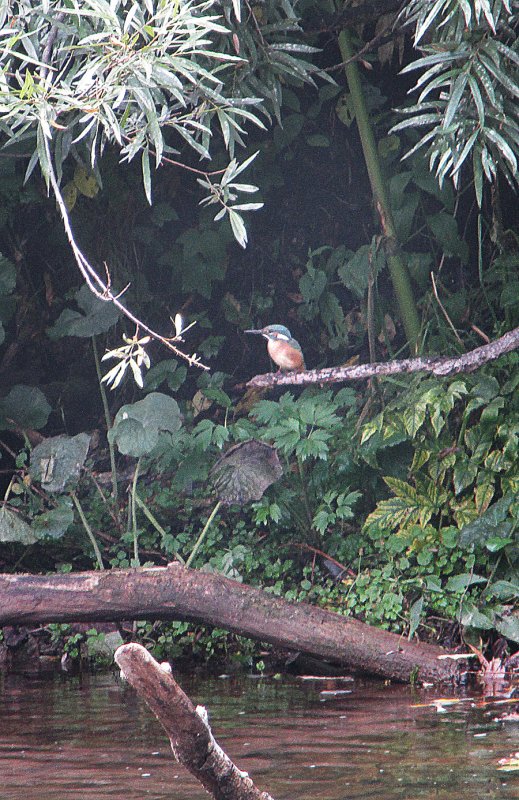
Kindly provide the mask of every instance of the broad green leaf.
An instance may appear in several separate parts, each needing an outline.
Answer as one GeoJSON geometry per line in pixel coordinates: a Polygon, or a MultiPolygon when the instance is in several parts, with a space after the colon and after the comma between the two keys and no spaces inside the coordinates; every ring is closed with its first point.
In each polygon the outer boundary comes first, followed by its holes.
{"type": "Polygon", "coordinates": [[[519,644],[519,617],[516,613],[496,619],[495,626],[498,632],[503,636],[519,644]]]}
{"type": "Polygon", "coordinates": [[[187,374],[187,369],[184,365],[180,365],[176,359],[168,359],[159,362],[152,367],[146,374],[144,382],[145,391],[153,391],[160,387],[163,382],[172,392],[176,392],[185,381],[187,374]]]}
{"type": "Polygon", "coordinates": [[[182,422],[179,408],[177,402],[170,397],[162,393],[152,392],[143,399],[132,404],[122,406],[117,413],[112,427],[108,433],[109,440],[116,444],[121,453],[137,457],[150,453],[157,444],[160,432],[164,431],[175,433],[180,429],[182,422]]]}
{"type": "Polygon", "coordinates": [[[113,428],[108,431],[108,437],[111,442],[116,444],[120,452],[124,455],[128,455],[138,458],[151,452],[157,446],[159,439],[159,429],[155,427],[148,429],[138,420],[131,417],[118,419],[113,428]]]}
{"type": "Polygon", "coordinates": [[[442,246],[443,252],[451,256],[458,256],[464,264],[468,257],[468,248],[466,242],[459,237],[457,222],[452,216],[443,212],[431,215],[427,219],[427,223],[431,231],[437,240],[442,246]]]}
{"type": "Polygon", "coordinates": [[[31,529],[38,539],[46,538],[51,539],[59,539],[64,535],[72,524],[74,519],[74,513],[70,499],[65,497],[60,499],[63,501],[57,507],[36,516],[31,525],[31,529]]]}
{"type": "Polygon", "coordinates": [[[486,511],[495,493],[495,486],[490,480],[477,485],[475,492],[475,501],[477,510],[480,514],[486,511]]]}
{"type": "Polygon", "coordinates": [[[31,454],[30,473],[32,479],[39,482],[44,490],[53,493],[58,493],[74,486],[78,480],[87,456],[90,443],[90,436],[84,432],[73,437],[61,435],[43,440],[40,444],[35,447],[31,454]]]}
{"type": "Polygon", "coordinates": [[[486,579],[482,576],[471,573],[463,573],[450,577],[445,587],[446,591],[460,593],[465,591],[470,585],[485,583],[486,579]]]}
{"type": "Polygon", "coordinates": [[[490,630],[494,628],[494,622],[484,613],[480,611],[470,602],[465,602],[463,606],[460,620],[463,626],[468,627],[473,627],[477,629],[490,630]]]}
{"type": "Polygon", "coordinates": [[[493,504],[482,514],[478,518],[466,525],[461,529],[459,542],[461,547],[466,547],[473,544],[479,545],[483,544],[486,540],[495,536],[508,537],[513,527],[512,521],[507,519],[513,500],[513,495],[505,495],[493,504]]]}
{"type": "Polygon", "coordinates": [[[515,582],[502,580],[494,581],[486,590],[487,593],[500,599],[507,600],[514,598],[519,598],[519,584],[517,580],[515,582]]]}
{"type": "Polygon", "coordinates": [[[16,269],[14,265],[10,260],[0,253],[0,295],[8,295],[12,293],[16,285],[16,269]]]}
{"type": "Polygon", "coordinates": [[[495,536],[496,537],[491,537],[485,540],[485,547],[488,551],[492,553],[499,552],[503,549],[514,542],[513,538],[506,538],[495,536]]]}
{"type": "Polygon", "coordinates": [[[471,485],[475,479],[478,471],[478,465],[471,460],[467,459],[465,455],[459,460],[457,461],[454,470],[453,481],[455,494],[458,495],[471,485]]]}
{"type": "Polygon", "coordinates": [[[0,399],[0,429],[9,429],[15,427],[23,429],[40,429],[46,425],[52,409],[42,391],[36,387],[31,387],[20,384],[13,387],[6,396],[0,399]]]}
{"type": "Polygon", "coordinates": [[[89,198],[95,197],[99,191],[99,185],[94,175],[83,167],[82,165],[77,165],[76,170],[75,168],[73,181],[76,188],[81,194],[89,198]]]}
{"type": "Polygon", "coordinates": [[[30,525],[23,520],[19,514],[4,505],[0,509],[0,542],[18,542],[25,545],[29,545],[36,542],[38,538],[32,530],[30,525]]]}
{"type": "Polygon", "coordinates": [[[100,300],[91,292],[87,286],[83,285],[76,295],[76,301],[81,311],[65,309],[52,327],[48,329],[48,334],[51,339],[61,338],[67,336],[90,337],[108,331],[118,320],[121,312],[111,303],[100,300]]]}
{"type": "Polygon", "coordinates": [[[425,421],[426,411],[426,405],[418,403],[413,403],[409,408],[405,409],[403,417],[406,430],[412,438],[414,437],[425,421]]]}
{"type": "Polygon", "coordinates": [[[412,604],[409,613],[409,632],[408,637],[410,641],[412,639],[420,623],[423,610],[424,602],[423,595],[412,604]]]}

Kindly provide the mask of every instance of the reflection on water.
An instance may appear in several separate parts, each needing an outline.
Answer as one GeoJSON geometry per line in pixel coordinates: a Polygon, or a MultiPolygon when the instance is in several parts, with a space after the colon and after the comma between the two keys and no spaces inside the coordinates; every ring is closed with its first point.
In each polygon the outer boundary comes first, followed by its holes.
{"type": "MultiPolygon", "coordinates": [[[[432,701],[439,694],[433,690],[413,690],[408,687],[363,683],[348,684],[352,694],[321,695],[322,683],[303,683],[295,679],[261,680],[248,677],[201,679],[183,675],[178,680],[194,701],[208,706],[214,734],[239,767],[248,771],[261,789],[267,790],[278,800],[357,800],[371,798],[382,800],[476,800],[519,797],[519,777],[496,770],[497,760],[519,749],[519,724],[492,721],[507,706],[478,706],[478,699],[437,712],[435,708],[411,706],[432,701]]],[[[161,728],[132,690],[112,675],[30,679],[19,675],[0,678],[0,800],[89,800],[149,798],[156,800],[188,800],[207,796],[199,784],[174,761],[161,728]]]]}

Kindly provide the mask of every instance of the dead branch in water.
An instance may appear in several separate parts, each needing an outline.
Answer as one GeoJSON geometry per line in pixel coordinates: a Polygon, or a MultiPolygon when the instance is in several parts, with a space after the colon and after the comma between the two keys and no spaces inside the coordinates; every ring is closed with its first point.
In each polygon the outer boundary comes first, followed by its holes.
{"type": "Polygon", "coordinates": [[[120,646],[115,653],[115,660],[127,681],[146,702],[166,732],[176,759],[193,775],[216,800],[274,800],[269,794],[258,790],[247,773],[239,770],[215,740],[207,720],[207,713],[204,707],[194,705],[174,679],[169,670],[164,669],[143,646],[135,643],[120,646]]]}

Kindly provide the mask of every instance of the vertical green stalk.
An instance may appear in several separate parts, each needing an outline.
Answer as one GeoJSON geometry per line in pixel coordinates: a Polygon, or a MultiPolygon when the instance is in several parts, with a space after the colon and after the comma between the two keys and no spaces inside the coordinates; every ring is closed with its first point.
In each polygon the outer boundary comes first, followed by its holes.
{"type": "Polygon", "coordinates": [[[303,463],[299,455],[297,457],[298,473],[301,491],[301,495],[303,499],[303,504],[306,516],[307,529],[307,533],[313,530],[313,516],[311,511],[308,497],[306,479],[305,477],[303,463]]]}
{"type": "MultiPolygon", "coordinates": [[[[398,243],[388,195],[382,172],[376,144],[361,84],[360,74],[356,61],[350,61],[344,67],[369,177],[375,203],[380,219],[383,232],[386,238],[387,260],[399,309],[408,342],[413,352],[417,352],[420,339],[420,321],[407,268],[398,250],[398,243]]],[[[339,34],[338,41],[342,59],[346,62],[354,56],[349,30],[344,30],[339,34]]]]}
{"type": "Polygon", "coordinates": [[[136,491],[141,461],[140,457],[138,458],[132,482],[131,496],[130,500],[131,506],[131,518],[133,538],[133,566],[140,566],[139,552],[138,547],[137,517],[136,512],[137,505],[136,496],[136,491]]]}
{"type": "MultiPolygon", "coordinates": [[[[102,375],[96,337],[92,335],[92,343],[98,383],[104,411],[105,421],[107,432],[112,428],[112,421],[110,413],[105,386],[102,380],[102,375]]],[[[108,444],[110,460],[112,481],[112,496],[116,508],[118,504],[118,496],[117,475],[115,457],[115,451],[113,443],[108,438],[108,444]]]]}
{"type": "Polygon", "coordinates": [[[204,539],[209,528],[221,505],[222,501],[219,500],[216,504],[207,521],[194,546],[192,551],[185,564],[186,567],[189,567],[193,561],[196,554],[204,539]]]}
{"type": "Polygon", "coordinates": [[[104,570],[104,567],[100,550],[91,528],[85,515],[83,509],[75,492],[71,490],[70,494],[79,515],[84,528],[91,543],[95,553],[98,565],[100,570],[104,570]]]}
{"type": "MultiPolygon", "coordinates": [[[[136,504],[159,533],[163,539],[167,536],[167,533],[136,492],[134,495],[134,500],[136,504]]],[[[182,564],[185,563],[183,558],[178,552],[174,551],[174,558],[182,564]]]]}

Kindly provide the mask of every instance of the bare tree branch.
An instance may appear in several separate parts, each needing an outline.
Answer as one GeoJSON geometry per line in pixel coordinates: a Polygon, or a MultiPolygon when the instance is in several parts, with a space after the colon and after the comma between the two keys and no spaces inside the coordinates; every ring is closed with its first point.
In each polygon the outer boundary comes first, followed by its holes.
{"type": "Polygon", "coordinates": [[[272,800],[270,795],[257,789],[246,772],[240,771],[214,739],[207,720],[207,713],[204,707],[195,707],[190,699],[176,682],[171,674],[162,667],[143,646],[135,643],[120,646],[115,654],[115,659],[129,683],[146,702],[168,735],[175,758],[193,775],[216,800],[272,800]]]}
{"type": "Polygon", "coordinates": [[[334,383],[339,383],[351,380],[360,380],[387,375],[420,372],[428,372],[440,377],[457,373],[474,371],[484,364],[518,348],[519,344],[519,327],[507,333],[495,341],[458,356],[450,357],[423,357],[351,366],[341,366],[303,372],[271,373],[255,376],[245,385],[250,388],[271,387],[285,385],[303,385],[334,383]]]}
{"type": "Polygon", "coordinates": [[[122,293],[114,294],[111,289],[109,272],[107,271],[107,280],[102,279],[86,258],[76,243],[70,222],[66,205],[60,190],[54,170],[49,143],[46,138],[44,145],[48,163],[48,174],[50,182],[62,219],[66,235],[70,245],[77,265],[90,291],[100,300],[111,303],[117,308],[141,330],[147,333],[150,337],[164,345],[178,357],[186,361],[189,365],[208,370],[207,366],[202,363],[196,354],[188,355],[173,344],[178,337],[168,338],[156,332],[134,315],[119,299],[122,293]]]}

